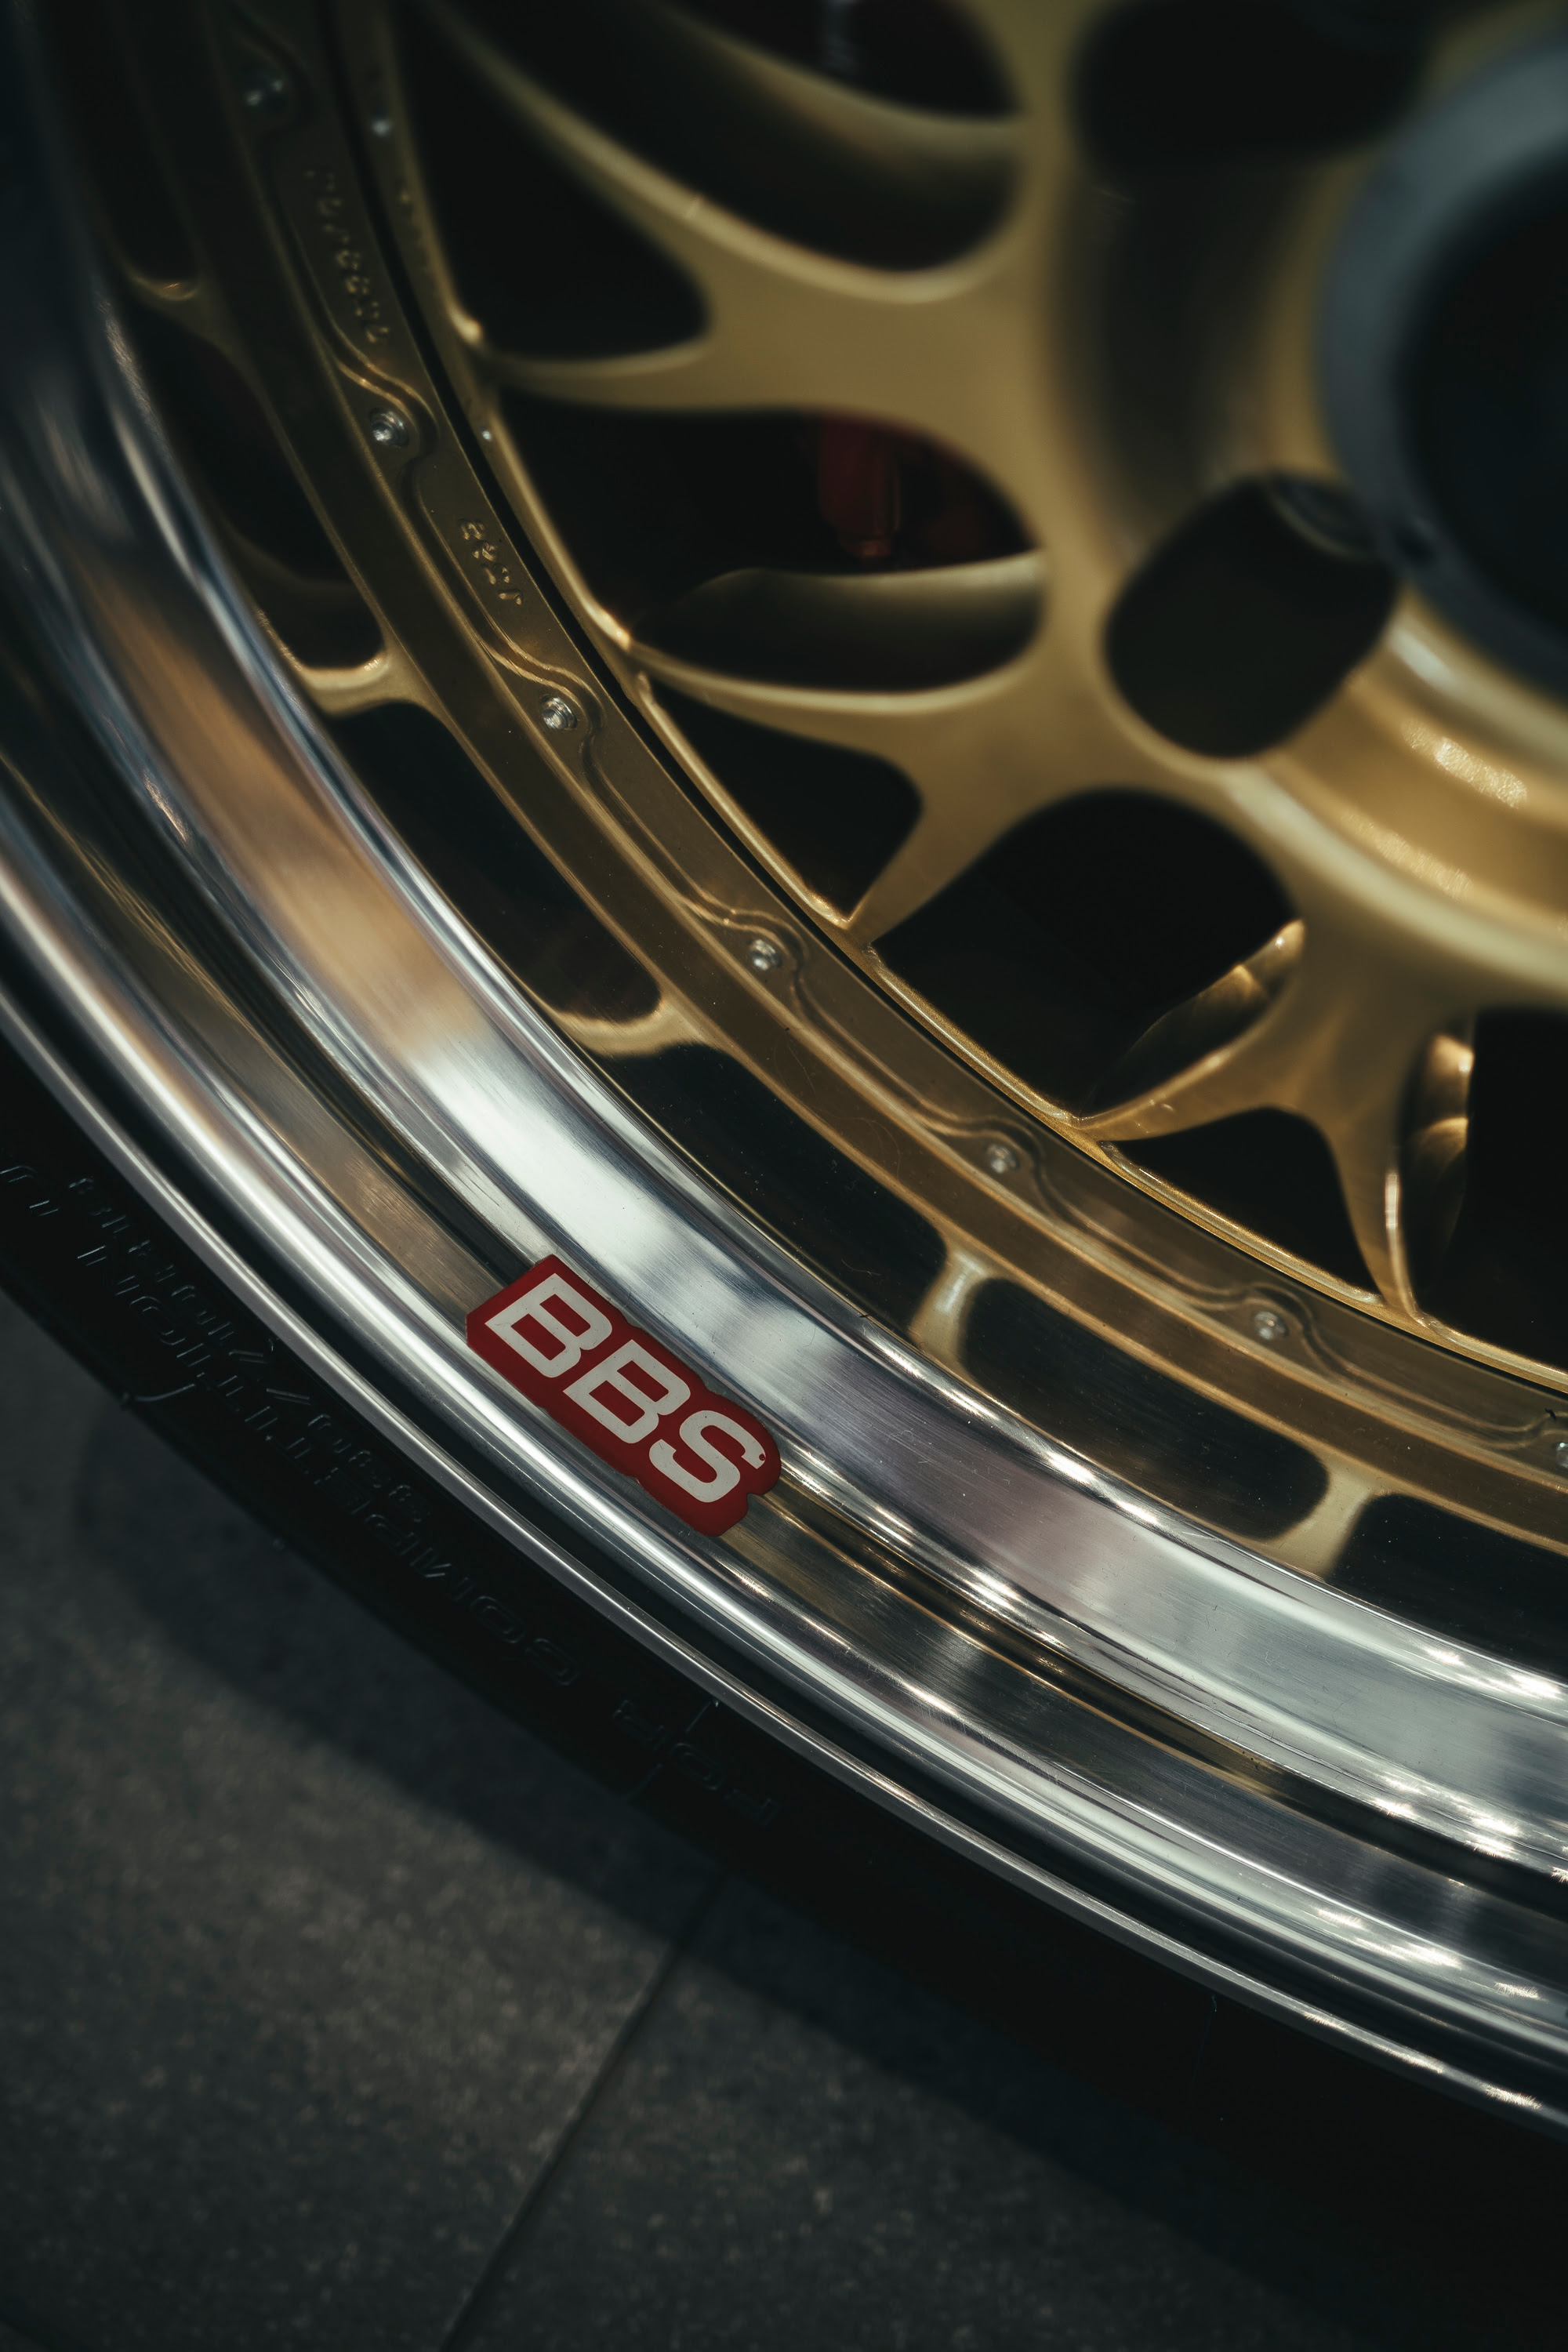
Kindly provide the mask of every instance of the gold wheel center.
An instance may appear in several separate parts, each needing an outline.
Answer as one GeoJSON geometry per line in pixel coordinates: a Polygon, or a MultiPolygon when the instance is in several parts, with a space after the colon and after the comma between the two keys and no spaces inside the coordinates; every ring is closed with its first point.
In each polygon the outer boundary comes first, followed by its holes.
{"type": "MultiPolygon", "coordinates": [[[[479,7],[419,17],[417,82],[379,10],[348,9],[351,45],[377,57],[407,142],[388,142],[386,184],[430,279],[432,323],[516,508],[627,691],[752,855],[840,949],[1026,1113],[1273,1262],[1493,1358],[1568,1357],[1517,1326],[1455,1331],[1438,1278],[1466,1192],[1466,1065],[1479,1016],[1556,1013],[1568,989],[1568,714],[1493,667],[1333,527],[1339,467],[1321,418],[1313,345],[1330,245],[1369,163],[1334,121],[1319,153],[1261,165],[1247,155],[1171,175],[1168,155],[1137,152],[1140,14],[1097,5],[977,9],[999,96],[989,112],[936,112],[784,58],[743,37],[747,11],[647,4],[535,52],[479,7]],[[461,243],[442,127],[468,92],[678,276],[700,326],[642,351],[528,352],[493,325],[461,243]],[[749,124],[763,160],[747,173],[721,140],[684,150],[661,109],[670,89],[700,90],[749,124]],[[960,483],[958,554],[899,522],[921,487],[919,454],[960,483]],[[588,57],[601,34],[642,60],[647,102],[588,57]],[[811,168],[837,180],[834,205],[793,219],[788,192],[811,168]],[[816,441],[816,517],[796,446],[816,441]],[[862,858],[834,861],[846,832],[865,837],[862,858]],[[837,521],[838,564],[810,523],[837,521]]],[[[1493,9],[1425,63],[1427,86],[1463,75],[1519,28],[1493,9]]]]}
{"type": "Polygon", "coordinates": [[[219,526],[296,677],[438,880],[571,1036],[717,1176],[923,1349],[1047,1421],[1065,1391],[1035,1384],[1005,1300],[1026,1297],[1262,1427],[1308,1437],[1324,1468],[1268,1526],[1282,1558],[1325,1569],[1369,1496],[1428,1493],[1551,1538],[1561,1507],[1555,1443],[1568,1327],[1532,1239],[1568,996],[1568,711],[1468,645],[1363,545],[1318,395],[1314,341],[1330,254],[1387,129],[1535,26],[1541,10],[1475,9],[1438,49],[1378,64],[1358,118],[1327,31],[1290,20],[1338,113],[1266,157],[1225,142],[1173,161],[1130,99],[1150,60],[1122,54],[1150,10],[1008,0],[910,13],[927,47],[829,55],[782,54],[721,0],[596,0],[529,22],[489,5],[267,0],[243,30],[199,11],[234,184],[204,210],[189,192],[217,169],[147,12],[126,8],[153,139],[193,257],[172,270],[120,246],[142,317],[201,355],[182,413],[274,436],[302,480],[332,562],[311,568],[217,488],[219,526]],[[388,708],[416,706],[584,912],[523,939],[480,814],[454,849],[462,781],[404,792],[376,748],[388,708]]]}

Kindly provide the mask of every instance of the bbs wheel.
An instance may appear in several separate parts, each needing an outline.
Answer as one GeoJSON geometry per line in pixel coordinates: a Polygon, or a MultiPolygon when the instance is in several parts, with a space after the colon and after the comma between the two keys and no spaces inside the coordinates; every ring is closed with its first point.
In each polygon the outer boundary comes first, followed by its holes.
{"type": "Polygon", "coordinates": [[[658,1781],[692,1832],[724,1845],[820,1832],[837,1868],[869,1824],[1389,2062],[1559,2126],[1568,2057],[1568,1259],[1560,1195],[1568,1082],[1568,623],[1560,392],[1568,343],[1568,26],[1556,9],[1376,0],[64,0],[15,7],[0,420],[0,571],[6,607],[0,845],[7,1278],[137,1403],[399,1623],[629,1789],[658,1781]]]}

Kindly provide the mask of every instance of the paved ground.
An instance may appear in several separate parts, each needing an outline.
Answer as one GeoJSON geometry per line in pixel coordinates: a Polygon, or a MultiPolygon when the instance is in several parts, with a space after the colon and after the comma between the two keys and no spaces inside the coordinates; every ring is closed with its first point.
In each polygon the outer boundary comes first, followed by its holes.
{"type": "Polygon", "coordinates": [[[0,2352],[131,2352],[321,2344],[337,2352],[1253,2352],[1540,2341],[1504,2294],[1479,2318],[1412,2285],[1397,2257],[1042,2063],[736,1882],[600,1791],[437,1672],[256,1529],[0,1302],[0,2352]]]}

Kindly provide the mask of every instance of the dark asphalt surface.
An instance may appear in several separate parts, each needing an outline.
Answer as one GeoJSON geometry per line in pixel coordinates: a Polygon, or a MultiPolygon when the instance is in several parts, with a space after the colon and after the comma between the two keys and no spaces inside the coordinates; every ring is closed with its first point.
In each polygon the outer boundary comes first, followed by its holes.
{"type": "Polygon", "coordinates": [[[1315,2352],[1547,2340],[1508,2290],[1479,2314],[1414,2285],[1400,2253],[1087,2087],[732,1879],[510,1727],[269,1540],[0,1300],[0,2352],[116,2352],[323,2344],[337,2352],[1315,2352]]]}

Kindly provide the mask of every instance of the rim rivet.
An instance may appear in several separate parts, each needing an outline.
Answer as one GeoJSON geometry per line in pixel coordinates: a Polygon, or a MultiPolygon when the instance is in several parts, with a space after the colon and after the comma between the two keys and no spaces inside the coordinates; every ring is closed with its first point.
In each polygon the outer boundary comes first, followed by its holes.
{"type": "Polygon", "coordinates": [[[579,722],[577,710],[564,696],[555,694],[545,698],[540,709],[541,722],[547,730],[557,733],[569,731],[576,728],[579,722]]]}
{"type": "Polygon", "coordinates": [[[1552,1448],[1552,1458],[1559,1468],[1568,1472],[1568,1438],[1563,1438],[1556,1441],[1552,1448]]]}
{"type": "Polygon", "coordinates": [[[1255,1337],[1267,1345],[1278,1345],[1289,1336],[1289,1327],[1284,1318],[1274,1309],[1264,1307],[1254,1310],[1250,1318],[1250,1327],[1255,1337]]]}
{"type": "Polygon", "coordinates": [[[285,110],[289,101],[290,89],[286,76],[275,66],[258,63],[246,68],[239,80],[239,96],[247,110],[260,117],[276,117],[285,110]]]}
{"type": "Polygon", "coordinates": [[[410,429],[405,420],[394,410],[383,409],[373,413],[368,419],[368,433],[373,443],[381,447],[395,447],[406,446],[410,439],[410,429]]]}
{"type": "Polygon", "coordinates": [[[775,941],[759,935],[750,941],[745,950],[746,961],[752,969],[759,974],[770,973],[780,968],[784,961],[783,951],[775,941]]]}
{"type": "Polygon", "coordinates": [[[1019,1157],[1016,1150],[1004,1142],[994,1142],[986,1148],[984,1155],[985,1166],[992,1174],[1001,1177],[1016,1171],[1019,1164],[1019,1157]]]}

